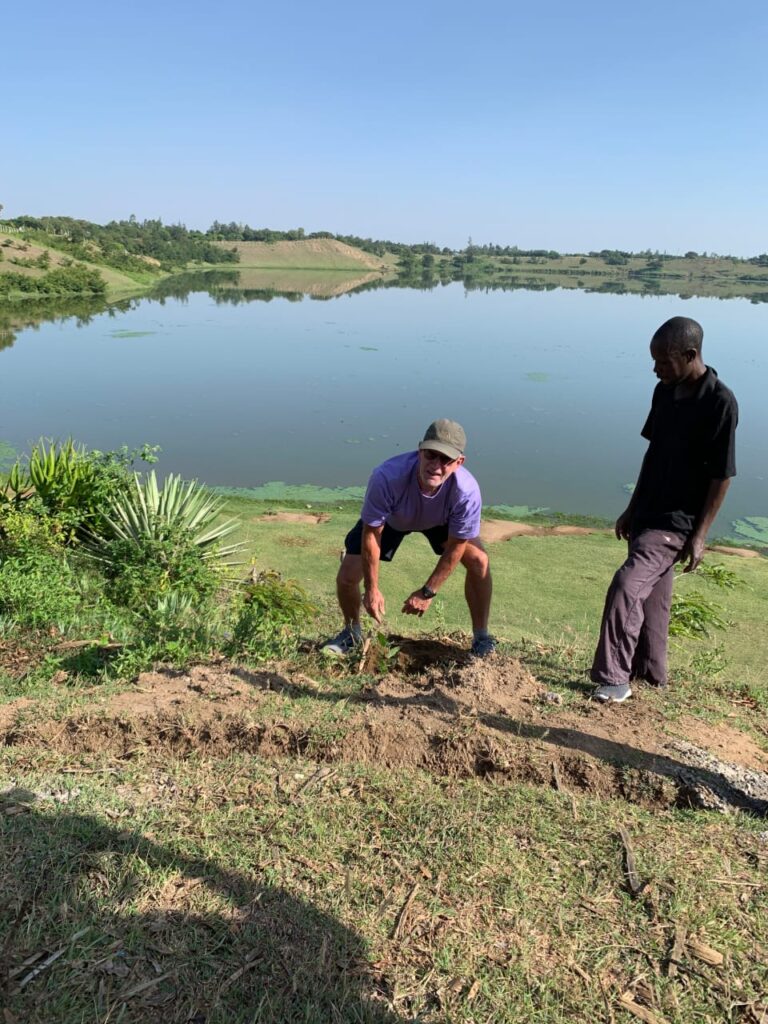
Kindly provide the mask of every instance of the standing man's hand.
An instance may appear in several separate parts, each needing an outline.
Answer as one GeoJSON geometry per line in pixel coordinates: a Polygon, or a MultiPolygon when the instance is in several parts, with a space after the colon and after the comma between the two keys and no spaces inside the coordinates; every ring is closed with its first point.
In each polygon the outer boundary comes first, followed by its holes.
{"type": "Polygon", "coordinates": [[[364,591],[363,598],[363,605],[366,611],[377,623],[381,623],[385,613],[385,603],[384,596],[378,588],[364,591]]]}
{"type": "Polygon", "coordinates": [[[406,600],[401,610],[405,614],[421,616],[429,609],[432,599],[424,596],[421,589],[413,592],[406,600]]]}
{"type": "Polygon", "coordinates": [[[615,534],[618,540],[629,540],[630,536],[631,516],[630,508],[628,508],[617,518],[615,525],[615,534]]]}
{"type": "Polygon", "coordinates": [[[705,551],[706,542],[706,538],[700,534],[694,533],[687,540],[681,552],[679,560],[681,564],[688,563],[684,567],[683,571],[687,573],[695,570],[701,562],[705,551]]]}

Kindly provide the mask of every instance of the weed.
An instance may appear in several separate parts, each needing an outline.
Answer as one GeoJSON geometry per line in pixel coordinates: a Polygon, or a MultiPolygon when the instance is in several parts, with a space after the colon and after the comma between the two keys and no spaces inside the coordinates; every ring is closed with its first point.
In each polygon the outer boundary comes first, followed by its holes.
{"type": "Polygon", "coordinates": [[[697,568],[696,573],[719,588],[723,589],[732,590],[745,585],[743,580],[734,572],[721,563],[713,563],[701,562],[697,568]]]}
{"type": "Polygon", "coordinates": [[[285,656],[296,648],[299,632],[317,615],[317,609],[301,586],[295,580],[284,580],[278,572],[266,571],[256,574],[243,588],[231,636],[225,648],[227,654],[234,656],[240,655],[256,661],[268,658],[285,656]]]}
{"type": "Polygon", "coordinates": [[[78,598],[75,576],[64,555],[41,550],[17,555],[5,559],[0,567],[0,614],[10,618],[19,625],[38,629],[69,621],[76,612],[78,605],[78,598]]]}
{"type": "Polygon", "coordinates": [[[400,650],[399,646],[391,644],[386,633],[377,631],[374,635],[370,643],[368,655],[370,670],[376,674],[385,674],[393,669],[400,650]]]}
{"type": "Polygon", "coordinates": [[[691,660],[691,670],[696,676],[711,679],[722,673],[728,665],[724,645],[719,643],[710,648],[696,652],[691,660]]]}
{"type": "Polygon", "coordinates": [[[721,605],[706,598],[697,591],[684,595],[674,594],[672,601],[669,630],[670,636],[695,638],[699,639],[709,637],[712,629],[725,630],[730,624],[723,616],[723,609],[721,605]]]}
{"type": "Polygon", "coordinates": [[[170,592],[186,595],[191,602],[201,604],[210,599],[221,584],[221,574],[217,567],[203,558],[199,548],[186,530],[180,527],[168,527],[162,537],[138,536],[134,539],[113,538],[100,544],[98,561],[106,579],[106,594],[114,603],[135,610],[142,610],[170,592]]]}

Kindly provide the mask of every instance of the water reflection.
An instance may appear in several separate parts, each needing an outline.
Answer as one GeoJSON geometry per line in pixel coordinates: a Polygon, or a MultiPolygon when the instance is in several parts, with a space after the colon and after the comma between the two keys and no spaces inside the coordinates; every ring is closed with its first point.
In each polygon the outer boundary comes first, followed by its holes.
{"type": "Polygon", "coordinates": [[[109,303],[102,299],[92,297],[44,298],[43,299],[5,305],[0,303],[0,350],[12,347],[18,333],[29,328],[35,328],[45,322],[62,322],[73,317],[78,327],[88,324],[97,314],[114,311],[114,315],[131,308],[132,300],[109,303]]]}
{"type": "Polygon", "coordinates": [[[725,283],[698,281],[682,284],[673,280],[647,277],[640,271],[632,271],[623,279],[611,278],[609,272],[604,280],[589,280],[573,271],[538,272],[534,270],[491,277],[467,264],[460,266],[444,263],[439,268],[414,266],[383,277],[380,272],[345,274],[338,271],[264,270],[258,269],[197,271],[175,275],[160,282],[144,295],[110,302],[94,297],[56,297],[0,305],[0,350],[11,347],[20,331],[48,322],[60,322],[73,317],[78,326],[88,324],[94,316],[104,312],[115,315],[133,308],[141,301],[164,303],[168,298],[183,301],[195,293],[208,293],[217,304],[237,305],[281,299],[298,303],[305,299],[323,301],[372,290],[405,288],[421,291],[430,291],[450,284],[461,283],[467,292],[549,292],[563,289],[610,295],[675,296],[683,301],[698,298],[745,298],[754,304],[768,303],[768,291],[756,291],[750,282],[729,281],[725,283]]]}

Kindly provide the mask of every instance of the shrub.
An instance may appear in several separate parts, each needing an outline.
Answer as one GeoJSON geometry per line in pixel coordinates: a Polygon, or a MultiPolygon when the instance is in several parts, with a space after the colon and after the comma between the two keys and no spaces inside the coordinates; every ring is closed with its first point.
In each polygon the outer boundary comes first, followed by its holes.
{"type": "Polygon", "coordinates": [[[98,549],[98,559],[107,580],[107,594],[114,603],[139,611],[153,607],[159,598],[172,592],[185,596],[195,604],[201,604],[213,596],[221,583],[221,573],[213,562],[205,558],[187,529],[181,526],[165,526],[162,536],[116,537],[101,543],[98,549]]]}
{"type": "Polygon", "coordinates": [[[302,587],[295,580],[284,580],[276,571],[261,572],[245,585],[230,641],[224,651],[231,656],[243,656],[256,661],[274,657],[284,657],[296,648],[299,629],[304,627],[315,615],[317,610],[302,587]]]}
{"type": "Polygon", "coordinates": [[[10,557],[31,555],[37,552],[53,553],[61,548],[64,537],[64,530],[61,523],[53,517],[48,516],[45,508],[40,500],[33,498],[19,506],[9,504],[4,507],[0,506],[0,561],[10,557]]]}
{"type": "Polygon", "coordinates": [[[62,552],[43,551],[30,551],[4,559],[0,567],[0,615],[9,616],[19,625],[35,628],[41,628],[55,625],[60,628],[76,615],[79,603],[76,578],[62,552]]]}

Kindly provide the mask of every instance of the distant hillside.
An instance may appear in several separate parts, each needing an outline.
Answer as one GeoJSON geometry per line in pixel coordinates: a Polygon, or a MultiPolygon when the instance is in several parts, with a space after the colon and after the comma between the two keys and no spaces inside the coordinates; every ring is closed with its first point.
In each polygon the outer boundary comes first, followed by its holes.
{"type": "Polygon", "coordinates": [[[288,241],[264,242],[251,242],[233,241],[212,243],[217,247],[227,251],[235,251],[239,257],[238,268],[245,268],[295,270],[350,270],[385,271],[391,268],[391,262],[331,238],[288,241]]]}

